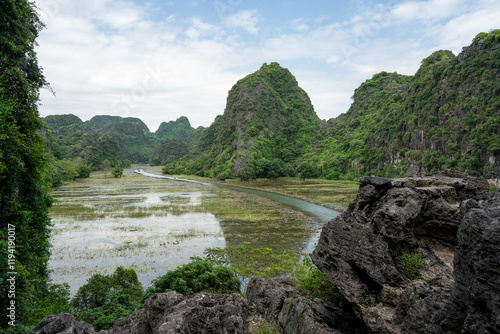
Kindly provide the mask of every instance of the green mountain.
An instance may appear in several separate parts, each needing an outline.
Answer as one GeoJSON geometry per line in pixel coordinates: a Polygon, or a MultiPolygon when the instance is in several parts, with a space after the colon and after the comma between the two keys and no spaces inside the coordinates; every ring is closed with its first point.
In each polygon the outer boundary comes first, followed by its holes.
{"type": "Polygon", "coordinates": [[[175,138],[168,138],[163,141],[160,145],[156,147],[149,162],[153,165],[163,165],[174,162],[184,157],[188,154],[188,150],[187,146],[185,142],[175,138]]]}
{"type": "Polygon", "coordinates": [[[84,165],[94,169],[110,168],[118,165],[125,166],[131,163],[142,163],[163,164],[175,161],[185,156],[198,140],[204,129],[201,127],[197,129],[192,128],[187,117],[181,117],[177,120],[162,124],[156,133],[151,133],[146,125],[138,118],[124,118],[117,116],[96,116],[88,121],[84,122],[75,115],[52,115],[43,119],[45,126],[44,130],[40,132],[45,139],[46,148],[49,152],[49,159],[52,164],[47,176],[47,181],[55,186],[66,180],[70,180],[79,176],[78,170],[84,165]]]}
{"type": "Polygon", "coordinates": [[[299,87],[295,77],[286,69],[275,63],[265,64],[256,72],[240,80],[233,86],[228,95],[226,107],[223,115],[217,117],[210,127],[204,130],[198,143],[191,152],[191,157],[194,161],[182,164],[173,164],[167,167],[167,172],[183,172],[221,178],[235,177],[277,177],[283,175],[295,175],[295,170],[293,165],[299,163],[303,156],[311,153],[311,145],[316,142],[316,129],[319,121],[307,93],[299,87]]]}
{"type": "Polygon", "coordinates": [[[455,166],[473,175],[495,177],[500,175],[500,29],[488,33],[480,33],[457,57],[450,51],[438,51],[423,60],[418,72],[412,76],[383,72],[376,74],[355,90],[351,107],[346,113],[327,121],[319,121],[308,96],[290,72],[276,63],[265,64],[257,71],[238,81],[229,92],[225,109],[208,128],[193,129],[186,117],[162,123],[156,133],[150,133],[146,125],[139,119],[113,116],[97,116],[85,123],[73,115],[50,116],[44,119],[47,126],[47,146],[58,159],[81,157],[85,163],[95,168],[108,159],[113,165],[125,161],[166,165],[163,172],[171,174],[194,174],[222,179],[237,177],[243,178],[291,176],[355,179],[365,174],[395,177],[409,174],[433,172],[455,166]]]}
{"type": "Polygon", "coordinates": [[[404,76],[393,73],[380,73],[364,83],[355,91],[353,104],[347,113],[329,121],[322,140],[311,160],[320,169],[317,176],[336,178],[348,175],[351,179],[363,174],[394,176],[437,171],[456,166],[470,174],[491,177],[499,174],[500,160],[500,29],[487,34],[481,33],[456,57],[449,51],[438,51],[423,60],[420,68],[414,76],[404,76]]]}
{"type": "Polygon", "coordinates": [[[192,148],[198,143],[200,137],[203,132],[204,128],[200,127],[196,129],[192,127],[187,117],[181,116],[176,121],[162,122],[155,134],[156,139],[160,143],[155,149],[149,161],[153,165],[162,165],[174,162],[187,155],[192,148]]]}
{"type": "Polygon", "coordinates": [[[157,138],[161,141],[168,138],[174,138],[185,141],[189,138],[190,134],[195,130],[192,128],[188,118],[181,115],[176,121],[162,122],[159,127],[155,134],[157,138]]]}
{"type": "Polygon", "coordinates": [[[123,118],[119,116],[98,115],[89,120],[85,122],[87,126],[90,131],[98,131],[103,128],[111,124],[116,123],[123,123],[121,122],[129,123],[133,123],[138,125],[145,133],[149,133],[149,129],[143,121],[138,118],[129,117],[123,118]]]}
{"type": "Polygon", "coordinates": [[[48,150],[59,160],[66,159],[82,158],[85,164],[95,169],[100,167],[105,159],[109,160],[112,165],[134,162],[147,162],[153,151],[156,141],[145,124],[137,118],[123,118],[116,116],[95,116],[91,120],[84,122],[75,115],[53,115],[43,119],[46,126],[45,135],[48,150]]]}

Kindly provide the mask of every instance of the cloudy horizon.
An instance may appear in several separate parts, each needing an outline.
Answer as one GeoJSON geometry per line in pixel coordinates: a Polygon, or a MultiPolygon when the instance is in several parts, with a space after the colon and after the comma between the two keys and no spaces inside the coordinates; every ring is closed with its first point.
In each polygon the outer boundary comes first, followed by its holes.
{"type": "Polygon", "coordinates": [[[72,0],[34,0],[47,27],[39,34],[37,51],[39,63],[55,94],[42,90],[40,112],[42,117],[55,114],[74,114],[86,121],[96,115],[111,115],[141,118],[153,132],[163,122],[186,116],[194,127],[209,126],[216,116],[224,112],[228,92],[238,80],[260,68],[263,63],[277,62],[292,72],[299,84],[308,94],[320,118],[329,120],[348,110],[354,90],[363,82],[382,71],[413,75],[420,65],[422,59],[441,49],[451,50],[456,56],[479,32],[495,30],[500,12],[500,3],[495,0],[468,0],[386,1],[355,0],[341,3],[326,1],[301,2],[293,1],[196,0],[183,2],[177,1],[88,0],[84,2],[72,0]]]}

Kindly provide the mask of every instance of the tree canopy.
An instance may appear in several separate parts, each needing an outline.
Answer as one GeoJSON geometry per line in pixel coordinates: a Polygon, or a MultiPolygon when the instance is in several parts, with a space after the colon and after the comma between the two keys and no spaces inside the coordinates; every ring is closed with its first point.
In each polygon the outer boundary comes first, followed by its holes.
{"type": "Polygon", "coordinates": [[[47,263],[49,256],[49,221],[48,210],[51,203],[42,174],[46,164],[43,139],[37,132],[43,127],[38,112],[39,89],[48,85],[38,64],[35,51],[36,39],[43,26],[37,15],[34,4],[25,0],[2,0],[0,4],[0,209],[0,227],[2,237],[0,241],[0,324],[3,329],[14,324],[19,328],[24,324],[29,324],[31,307],[47,288],[47,263]],[[15,305],[15,322],[9,324],[13,319],[7,317],[7,305],[15,305]],[[7,281],[8,277],[15,280],[7,281]]]}

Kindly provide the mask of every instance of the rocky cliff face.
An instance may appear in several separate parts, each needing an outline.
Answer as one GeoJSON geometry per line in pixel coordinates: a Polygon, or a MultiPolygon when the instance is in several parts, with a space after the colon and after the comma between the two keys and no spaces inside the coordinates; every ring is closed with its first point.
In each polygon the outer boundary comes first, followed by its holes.
{"type": "Polygon", "coordinates": [[[402,332],[407,334],[414,333],[444,334],[461,333],[500,333],[500,195],[492,200],[484,201],[467,200],[462,206],[462,213],[464,217],[458,232],[458,245],[455,253],[454,266],[454,276],[455,282],[451,294],[446,296],[435,296],[421,300],[413,305],[408,312],[408,316],[403,323],[402,332]]]}
{"type": "MultiPolygon", "coordinates": [[[[453,305],[463,307],[468,299],[466,294],[457,293],[465,288],[467,281],[460,283],[459,272],[465,269],[463,263],[477,263],[474,250],[463,251],[464,243],[475,248],[486,247],[483,251],[476,250],[489,261],[498,262],[499,248],[487,247],[484,243],[476,243],[465,231],[463,225],[471,219],[468,212],[470,205],[460,206],[465,199],[479,200],[489,198],[488,185],[485,180],[452,173],[447,175],[400,179],[388,179],[373,177],[364,177],[360,179],[361,184],[356,200],[351,203],[347,211],[324,226],[318,245],[312,255],[313,260],[330,282],[337,286],[342,295],[357,308],[368,328],[375,333],[399,333],[403,330],[422,333],[422,325],[430,320],[445,305],[451,304],[445,301],[453,288],[458,298],[453,305]],[[455,286],[453,275],[453,260],[455,264],[455,286]],[[459,252],[454,256],[457,243],[459,252]]],[[[486,289],[490,282],[484,282],[482,286],[486,292],[483,301],[494,302],[495,298],[489,299],[496,289],[486,289]]],[[[482,266],[474,269],[468,279],[477,274],[488,275],[492,269],[482,266]]],[[[479,223],[474,229],[481,235],[488,234],[491,228],[484,230],[479,223]]],[[[499,214],[498,208],[492,215],[499,214]]],[[[491,314],[484,317],[491,318],[491,314]]]]}
{"type": "MultiPolygon", "coordinates": [[[[208,154],[208,159],[203,167],[204,170],[209,170],[217,176],[221,171],[228,171],[229,176],[239,176],[270,177],[264,172],[260,171],[260,167],[254,167],[259,160],[273,160],[281,165],[288,164],[290,169],[294,163],[298,163],[303,154],[310,152],[312,144],[316,143],[316,131],[319,119],[306,92],[300,88],[296,79],[288,69],[282,67],[277,63],[266,63],[257,71],[238,81],[229,92],[226,107],[223,115],[217,118],[211,126],[206,129],[194,151],[197,155],[208,154]]],[[[278,176],[289,175],[280,167],[277,172],[278,176]]]]}

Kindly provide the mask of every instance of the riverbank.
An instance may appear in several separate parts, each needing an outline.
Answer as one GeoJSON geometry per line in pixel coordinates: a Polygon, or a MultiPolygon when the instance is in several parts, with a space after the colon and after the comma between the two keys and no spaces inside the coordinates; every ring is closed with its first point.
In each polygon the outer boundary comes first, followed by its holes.
{"type": "MultiPolygon", "coordinates": [[[[223,181],[190,175],[172,175],[172,177],[216,184],[225,184],[245,188],[272,192],[304,200],[316,204],[322,205],[340,212],[344,212],[347,208],[349,203],[355,199],[359,186],[359,182],[347,181],[336,181],[321,179],[303,179],[286,177],[275,179],[256,179],[243,181],[238,179],[230,179],[223,181]]],[[[148,172],[153,174],[162,175],[161,170],[162,166],[152,166],[144,169],[148,172]]]]}

